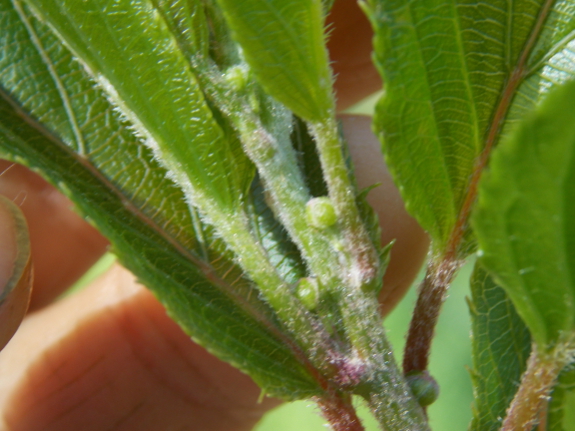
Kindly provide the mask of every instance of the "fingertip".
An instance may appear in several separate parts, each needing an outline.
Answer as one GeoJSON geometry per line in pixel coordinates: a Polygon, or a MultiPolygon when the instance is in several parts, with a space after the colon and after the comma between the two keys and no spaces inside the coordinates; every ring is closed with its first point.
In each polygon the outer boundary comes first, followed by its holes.
{"type": "Polygon", "coordinates": [[[32,270],[29,235],[27,226],[24,216],[18,207],[8,199],[0,196],[0,349],[4,348],[16,331],[23,319],[29,306],[32,284],[32,270]]]}
{"type": "Polygon", "coordinates": [[[107,250],[108,242],[101,234],[74,211],[72,203],[62,194],[38,175],[25,167],[8,161],[0,160],[0,193],[18,204],[27,221],[31,245],[32,258],[34,262],[34,287],[30,302],[29,311],[37,310],[49,304],[86,272],[101,256],[107,250]]]}
{"type": "Polygon", "coordinates": [[[248,377],[217,359],[192,341],[167,315],[160,303],[125,270],[117,266],[87,288],[29,316],[9,352],[11,359],[0,360],[0,375],[8,376],[0,394],[0,408],[4,409],[4,419],[8,427],[24,431],[127,429],[150,431],[161,429],[191,429],[248,431],[273,403],[258,404],[259,389],[248,377]],[[30,353],[30,345],[36,348],[30,353]]]}

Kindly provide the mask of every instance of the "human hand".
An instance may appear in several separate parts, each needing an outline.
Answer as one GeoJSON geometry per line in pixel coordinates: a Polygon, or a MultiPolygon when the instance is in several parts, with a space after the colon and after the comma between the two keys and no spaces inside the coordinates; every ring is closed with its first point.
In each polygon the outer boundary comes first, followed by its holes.
{"type": "MultiPolygon", "coordinates": [[[[35,278],[30,310],[19,330],[0,356],[0,429],[13,431],[154,430],[235,431],[250,430],[264,412],[279,402],[269,398],[257,404],[260,390],[248,377],[214,357],[189,339],[177,325],[170,320],[152,294],[139,285],[127,271],[117,266],[84,290],[58,301],[53,300],[105,252],[107,243],[94,229],[71,211],[69,201],[25,168],[4,163],[0,168],[0,192],[18,204],[28,220],[35,273],[35,278]]],[[[343,120],[360,187],[379,182],[383,184],[371,192],[369,198],[379,214],[383,229],[383,243],[396,239],[383,293],[383,307],[387,312],[410,284],[427,250],[427,237],[406,213],[385,169],[376,139],[370,134],[370,119],[347,116],[343,120]]],[[[336,2],[332,18],[336,23],[329,45],[338,79],[336,85],[341,109],[349,106],[379,87],[380,83],[370,61],[370,27],[353,0],[336,2]]],[[[4,247],[14,228],[0,229],[0,243],[4,247]]],[[[12,257],[0,254],[0,260],[9,268],[12,257]]],[[[0,205],[0,223],[8,212],[0,205]]]]}

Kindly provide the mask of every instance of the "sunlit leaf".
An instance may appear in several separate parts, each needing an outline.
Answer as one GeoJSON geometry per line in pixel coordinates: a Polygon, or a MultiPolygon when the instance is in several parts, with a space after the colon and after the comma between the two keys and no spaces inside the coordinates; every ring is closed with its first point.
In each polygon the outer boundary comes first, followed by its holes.
{"type": "Polygon", "coordinates": [[[206,210],[215,204],[221,210],[237,208],[253,174],[253,169],[244,153],[233,148],[233,142],[226,139],[207,104],[190,64],[166,21],[151,0],[123,0],[111,3],[103,0],[74,1],[30,0],[31,4],[68,45],[143,137],[149,146],[157,152],[163,163],[195,204],[206,210]]]}

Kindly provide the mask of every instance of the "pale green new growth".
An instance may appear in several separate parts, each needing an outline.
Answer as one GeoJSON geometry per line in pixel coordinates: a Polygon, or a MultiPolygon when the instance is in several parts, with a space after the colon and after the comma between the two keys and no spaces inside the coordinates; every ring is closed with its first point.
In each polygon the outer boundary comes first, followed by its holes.
{"type": "Polygon", "coordinates": [[[320,292],[319,287],[317,281],[313,278],[308,277],[306,278],[302,278],[297,285],[296,294],[300,300],[308,310],[313,311],[318,307],[320,299],[320,292]]]}
{"type": "Polygon", "coordinates": [[[306,216],[309,224],[314,227],[324,229],[334,225],[337,221],[337,216],[333,205],[328,197],[317,197],[319,198],[314,198],[307,202],[306,207],[306,216]]]}

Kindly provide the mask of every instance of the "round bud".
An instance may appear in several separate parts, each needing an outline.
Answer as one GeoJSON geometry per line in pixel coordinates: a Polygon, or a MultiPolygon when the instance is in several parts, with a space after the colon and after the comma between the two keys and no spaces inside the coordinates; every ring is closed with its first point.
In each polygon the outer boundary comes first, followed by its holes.
{"type": "Polygon", "coordinates": [[[248,81],[248,72],[244,67],[235,65],[231,67],[226,70],[224,77],[225,79],[231,86],[235,91],[241,91],[245,89],[247,85],[248,81]]]}
{"type": "Polygon", "coordinates": [[[318,283],[316,279],[312,277],[308,277],[300,279],[296,289],[296,294],[299,299],[308,310],[312,311],[316,309],[319,303],[319,290],[318,283]]]}
{"type": "Polygon", "coordinates": [[[325,229],[333,225],[337,222],[337,217],[334,206],[328,197],[320,197],[316,198],[313,198],[308,201],[306,205],[306,215],[308,223],[312,226],[321,229],[325,229]]]}
{"type": "Polygon", "coordinates": [[[407,382],[413,394],[418,401],[420,405],[424,407],[429,405],[436,401],[439,395],[439,386],[433,377],[431,377],[427,371],[411,371],[406,376],[407,382]]]}
{"type": "Polygon", "coordinates": [[[248,99],[249,104],[254,113],[258,113],[259,114],[261,110],[261,106],[260,102],[257,97],[253,92],[249,94],[248,99]]]}

